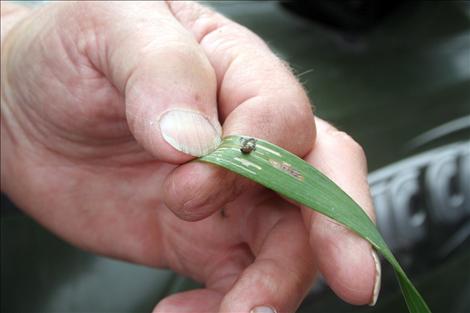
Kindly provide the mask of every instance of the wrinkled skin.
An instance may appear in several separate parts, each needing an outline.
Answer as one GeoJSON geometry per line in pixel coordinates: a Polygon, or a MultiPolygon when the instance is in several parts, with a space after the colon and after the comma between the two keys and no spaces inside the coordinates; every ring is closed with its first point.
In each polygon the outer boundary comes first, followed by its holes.
{"type": "Polygon", "coordinates": [[[1,168],[2,189],[19,207],[53,232],[77,246],[96,253],[157,267],[166,267],[205,283],[206,288],[173,295],[159,302],[156,312],[248,312],[256,306],[269,306],[280,312],[294,312],[320,270],[338,296],[349,302],[362,305],[371,302],[376,272],[370,246],[344,228],[309,210],[287,202],[274,193],[222,169],[196,162],[185,163],[194,158],[175,149],[163,139],[158,127],[151,127],[165,111],[177,107],[199,111],[222,126],[223,135],[242,134],[266,139],[299,155],[337,182],[373,217],[373,211],[366,179],[366,163],[363,151],[351,138],[313,115],[306,94],[289,70],[256,35],[213,11],[194,3],[183,2],[107,3],[103,2],[55,3],[32,10],[2,2],[1,168]]]}

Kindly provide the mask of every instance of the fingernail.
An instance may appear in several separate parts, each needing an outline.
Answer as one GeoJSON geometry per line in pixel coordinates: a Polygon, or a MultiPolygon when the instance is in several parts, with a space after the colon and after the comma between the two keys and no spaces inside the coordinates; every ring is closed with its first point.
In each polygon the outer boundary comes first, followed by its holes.
{"type": "Polygon", "coordinates": [[[166,112],[162,115],[159,122],[161,133],[165,141],[177,150],[196,157],[205,155],[215,150],[221,141],[221,128],[219,124],[215,125],[209,121],[209,119],[200,113],[195,111],[180,109],[175,109],[166,112]]]}
{"type": "Polygon", "coordinates": [[[274,308],[267,306],[256,306],[258,307],[254,307],[250,312],[251,313],[277,313],[277,312],[274,308]]]}
{"type": "Polygon", "coordinates": [[[369,305],[373,307],[376,303],[380,292],[381,284],[381,265],[380,260],[376,252],[372,249],[372,255],[375,265],[375,280],[373,292],[372,296],[372,300],[369,305]]]}

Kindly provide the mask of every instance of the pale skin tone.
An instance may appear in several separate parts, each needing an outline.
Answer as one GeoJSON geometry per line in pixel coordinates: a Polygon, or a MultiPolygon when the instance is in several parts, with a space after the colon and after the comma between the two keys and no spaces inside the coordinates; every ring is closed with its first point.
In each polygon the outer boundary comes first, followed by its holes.
{"type": "Polygon", "coordinates": [[[338,296],[353,304],[372,303],[376,271],[370,247],[366,242],[322,216],[284,200],[274,193],[215,166],[189,161],[195,157],[177,150],[165,140],[156,125],[163,113],[174,108],[197,111],[221,127],[223,135],[240,134],[266,139],[302,157],[330,177],[345,190],[373,217],[373,211],[366,178],[367,170],[363,150],[350,137],[312,115],[307,96],[291,72],[256,35],[245,28],[198,4],[186,2],[157,2],[109,4],[105,2],[53,3],[34,10],[2,2],[1,161],[1,188],[14,202],[37,221],[72,244],[92,252],[151,266],[169,268],[204,283],[205,288],[173,295],[158,303],[155,312],[248,312],[258,306],[268,306],[280,312],[294,312],[320,271],[338,296]]]}

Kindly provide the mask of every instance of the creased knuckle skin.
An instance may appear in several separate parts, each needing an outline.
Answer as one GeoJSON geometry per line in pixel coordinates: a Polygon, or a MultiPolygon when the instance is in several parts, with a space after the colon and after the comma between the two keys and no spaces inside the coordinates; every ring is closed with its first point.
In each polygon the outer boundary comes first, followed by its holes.
{"type": "Polygon", "coordinates": [[[333,127],[327,127],[325,134],[328,138],[330,144],[337,148],[338,151],[347,151],[348,154],[352,156],[356,159],[360,161],[363,165],[367,164],[366,154],[362,146],[354,139],[350,135],[343,131],[338,130],[333,127]]]}
{"type": "Polygon", "coordinates": [[[193,29],[194,34],[197,41],[201,42],[204,37],[221,26],[224,21],[222,16],[216,12],[207,7],[195,2],[167,1],[166,3],[173,14],[178,20],[185,21],[186,27],[193,29]]]}

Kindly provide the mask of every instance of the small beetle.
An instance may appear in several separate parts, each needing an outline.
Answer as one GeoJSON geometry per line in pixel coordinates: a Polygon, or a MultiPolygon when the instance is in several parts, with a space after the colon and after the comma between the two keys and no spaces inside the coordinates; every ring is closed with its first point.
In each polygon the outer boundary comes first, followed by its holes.
{"type": "Polygon", "coordinates": [[[244,154],[248,154],[255,150],[256,150],[256,139],[252,138],[243,138],[241,141],[241,146],[240,151],[244,154]]]}

